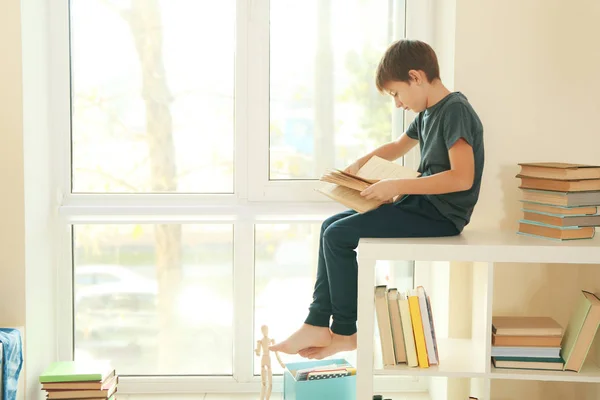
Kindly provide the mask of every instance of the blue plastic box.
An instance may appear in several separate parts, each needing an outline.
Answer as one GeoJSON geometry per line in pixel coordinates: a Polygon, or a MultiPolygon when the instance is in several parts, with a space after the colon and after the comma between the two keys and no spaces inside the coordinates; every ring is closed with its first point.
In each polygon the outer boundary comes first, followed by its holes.
{"type": "Polygon", "coordinates": [[[292,363],[288,363],[284,372],[284,400],[356,400],[356,375],[319,380],[314,380],[296,381],[295,376],[295,371],[303,369],[332,364],[343,365],[352,367],[345,359],[329,359],[316,361],[292,363]]]}

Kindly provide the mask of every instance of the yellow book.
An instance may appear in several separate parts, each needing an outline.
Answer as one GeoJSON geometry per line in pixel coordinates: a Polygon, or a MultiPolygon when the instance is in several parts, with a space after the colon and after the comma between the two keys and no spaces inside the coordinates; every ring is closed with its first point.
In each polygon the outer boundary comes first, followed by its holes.
{"type": "Polygon", "coordinates": [[[410,295],[408,296],[408,300],[415,342],[417,353],[419,367],[424,368],[428,368],[429,364],[423,327],[418,297],[414,291],[410,291],[410,295]]]}

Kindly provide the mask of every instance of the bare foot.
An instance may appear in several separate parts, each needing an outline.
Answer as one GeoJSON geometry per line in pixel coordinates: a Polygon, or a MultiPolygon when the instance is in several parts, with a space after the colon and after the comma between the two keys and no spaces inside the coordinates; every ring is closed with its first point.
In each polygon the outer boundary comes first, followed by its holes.
{"type": "Polygon", "coordinates": [[[269,347],[270,350],[288,354],[296,354],[301,350],[306,348],[317,347],[315,348],[324,347],[330,345],[332,340],[331,333],[328,327],[319,327],[307,324],[303,324],[301,328],[284,341],[276,344],[269,347]]]}
{"type": "Polygon", "coordinates": [[[324,347],[314,347],[303,350],[300,354],[305,358],[314,359],[322,359],[331,356],[340,352],[351,351],[355,350],[357,347],[357,334],[355,334],[348,336],[333,334],[332,336],[331,345],[324,347]]]}

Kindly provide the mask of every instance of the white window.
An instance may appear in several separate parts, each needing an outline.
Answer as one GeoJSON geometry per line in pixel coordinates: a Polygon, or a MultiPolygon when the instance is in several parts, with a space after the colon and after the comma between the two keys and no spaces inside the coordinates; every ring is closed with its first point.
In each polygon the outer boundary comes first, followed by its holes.
{"type": "MultiPolygon", "coordinates": [[[[320,221],[343,208],[313,191],[324,168],[345,166],[369,150],[398,136],[405,126],[404,114],[394,108],[391,98],[380,95],[374,85],[374,69],[388,43],[405,35],[406,6],[403,0],[224,0],[214,1],[184,0],[51,0],[52,124],[56,141],[54,154],[64,228],[57,237],[59,256],[59,354],[62,359],[109,358],[123,378],[124,391],[136,391],[151,381],[159,391],[237,391],[258,389],[259,361],[253,351],[262,324],[268,324],[273,338],[282,339],[302,323],[310,303],[316,267],[320,221]]],[[[378,280],[404,288],[413,285],[413,266],[401,263],[383,263],[378,280]]],[[[413,390],[423,388],[422,382],[410,379],[387,382],[383,376],[378,384],[413,390]]]]}

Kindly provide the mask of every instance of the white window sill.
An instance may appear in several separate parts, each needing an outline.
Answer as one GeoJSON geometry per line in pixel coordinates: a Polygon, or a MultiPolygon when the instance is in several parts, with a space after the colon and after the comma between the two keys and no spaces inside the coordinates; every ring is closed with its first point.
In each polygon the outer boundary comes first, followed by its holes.
{"type": "MultiPolygon", "coordinates": [[[[208,394],[201,394],[179,395],[173,398],[173,395],[165,394],[146,394],[124,395],[119,395],[119,400],[201,400],[255,400],[259,398],[259,394],[248,393],[244,394],[216,394],[210,393],[208,394]]],[[[385,398],[389,398],[393,400],[429,400],[430,398],[427,393],[403,393],[399,394],[387,393],[381,393],[385,398]]],[[[278,392],[279,393],[272,393],[270,400],[283,400],[282,394],[278,392]]]]}

